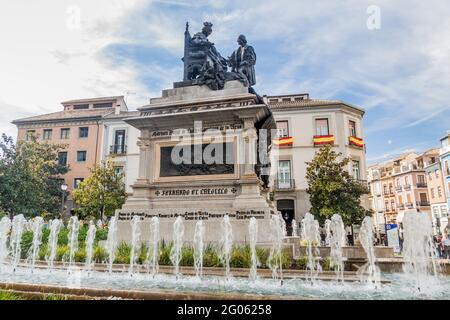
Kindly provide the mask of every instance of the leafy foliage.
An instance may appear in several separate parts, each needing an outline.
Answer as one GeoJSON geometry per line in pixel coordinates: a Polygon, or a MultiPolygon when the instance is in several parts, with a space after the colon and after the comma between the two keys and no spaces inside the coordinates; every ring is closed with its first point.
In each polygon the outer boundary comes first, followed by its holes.
{"type": "Polygon", "coordinates": [[[113,165],[112,161],[109,160],[95,166],[91,170],[91,176],[82,182],[80,184],[77,189],[73,191],[73,200],[76,206],[75,210],[81,219],[92,216],[96,218],[102,217],[103,214],[107,216],[112,216],[116,209],[120,208],[125,202],[126,196],[125,185],[123,181],[124,173],[117,174],[113,165]]]}
{"type": "Polygon", "coordinates": [[[31,217],[50,212],[57,214],[60,210],[61,193],[60,192],[60,176],[68,172],[68,167],[59,165],[58,162],[58,152],[62,150],[65,146],[38,142],[36,138],[33,138],[29,141],[22,141],[15,145],[12,138],[3,134],[0,143],[0,211],[2,211],[10,216],[20,213],[27,217],[31,217]]]}
{"type": "Polygon", "coordinates": [[[332,146],[328,145],[321,148],[316,154],[314,158],[311,162],[307,162],[307,171],[306,176],[308,183],[307,193],[310,195],[311,211],[321,225],[334,214],[339,214],[346,225],[359,224],[365,216],[373,214],[372,212],[362,207],[360,202],[361,196],[369,193],[369,189],[359,181],[354,179],[347,169],[349,164],[350,158],[342,158],[342,154],[332,150],[332,146]]]}

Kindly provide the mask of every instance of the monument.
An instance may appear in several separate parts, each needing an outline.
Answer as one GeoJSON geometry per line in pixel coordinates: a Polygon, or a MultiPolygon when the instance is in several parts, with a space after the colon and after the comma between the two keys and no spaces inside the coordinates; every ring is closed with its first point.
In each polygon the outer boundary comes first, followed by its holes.
{"type": "Polygon", "coordinates": [[[188,24],[185,31],[184,73],[183,81],[174,83],[173,89],[163,90],[161,97],[151,99],[149,104],[141,107],[139,116],[124,120],[141,131],[138,143],[140,150],[139,177],[132,187],[133,193],[116,215],[119,222],[119,238],[126,241],[131,238],[131,219],[136,215],[142,217],[141,237],[147,240],[149,236],[149,224],[152,217],[160,217],[160,237],[171,242],[174,222],[179,215],[184,219],[185,231],[184,237],[186,242],[192,241],[196,221],[203,220],[206,227],[205,242],[219,241],[221,236],[221,221],[226,214],[232,222],[234,242],[244,242],[248,240],[248,221],[252,216],[259,220],[259,242],[268,242],[270,215],[277,212],[269,196],[268,179],[270,167],[269,151],[271,146],[271,132],[276,126],[269,108],[255,92],[251,86],[256,83],[255,73],[256,53],[242,34],[238,39],[239,48],[227,59],[223,58],[208,38],[212,31],[212,24],[206,21],[202,31],[191,37],[188,24]]]}

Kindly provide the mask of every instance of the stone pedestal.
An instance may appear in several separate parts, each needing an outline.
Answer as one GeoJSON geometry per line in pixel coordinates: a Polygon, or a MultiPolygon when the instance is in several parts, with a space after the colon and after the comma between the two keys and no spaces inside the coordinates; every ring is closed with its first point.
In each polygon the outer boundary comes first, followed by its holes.
{"type": "Polygon", "coordinates": [[[218,241],[221,236],[221,221],[225,215],[229,215],[233,227],[234,241],[239,242],[246,242],[248,238],[248,222],[251,217],[258,218],[259,224],[260,242],[267,242],[269,235],[268,230],[270,216],[274,211],[274,206],[269,199],[267,189],[263,189],[261,180],[256,174],[258,129],[274,129],[275,125],[269,109],[266,104],[259,104],[255,95],[248,93],[248,89],[237,81],[226,82],[225,90],[213,91],[204,86],[180,87],[163,91],[162,97],[150,99],[150,104],[140,108],[140,116],[124,120],[142,131],[139,141],[140,153],[139,178],[133,186],[133,194],[116,214],[119,220],[119,239],[130,240],[131,225],[130,221],[135,214],[143,218],[142,231],[143,240],[148,237],[149,221],[154,216],[160,217],[161,231],[161,238],[172,241],[172,224],[178,216],[182,216],[185,223],[185,242],[192,241],[196,221],[203,220],[206,226],[206,241],[211,242],[218,241]]]}

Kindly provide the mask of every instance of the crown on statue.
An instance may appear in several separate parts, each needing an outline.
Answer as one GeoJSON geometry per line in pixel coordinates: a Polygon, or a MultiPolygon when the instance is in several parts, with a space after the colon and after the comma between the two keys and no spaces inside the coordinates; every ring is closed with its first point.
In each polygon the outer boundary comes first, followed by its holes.
{"type": "Polygon", "coordinates": [[[204,22],[204,27],[211,28],[212,28],[213,24],[210,22],[204,22]]]}

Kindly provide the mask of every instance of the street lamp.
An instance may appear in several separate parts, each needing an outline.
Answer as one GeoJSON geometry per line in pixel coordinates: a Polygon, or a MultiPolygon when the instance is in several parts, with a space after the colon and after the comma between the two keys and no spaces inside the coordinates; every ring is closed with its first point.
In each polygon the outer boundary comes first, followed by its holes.
{"type": "Polygon", "coordinates": [[[66,193],[67,188],[68,190],[68,185],[65,183],[63,183],[60,188],[61,188],[62,192],[62,196],[61,209],[61,218],[63,217],[64,211],[64,205],[66,193]]]}

